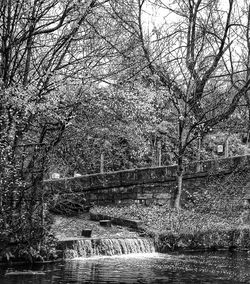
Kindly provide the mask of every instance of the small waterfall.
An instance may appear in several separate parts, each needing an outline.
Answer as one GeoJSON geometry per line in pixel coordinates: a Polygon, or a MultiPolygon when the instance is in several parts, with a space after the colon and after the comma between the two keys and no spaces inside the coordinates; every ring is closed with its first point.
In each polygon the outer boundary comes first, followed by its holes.
{"type": "Polygon", "coordinates": [[[70,259],[78,257],[104,256],[109,256],[126,254],[137,253],[151,253],[155,252],[154,244],[152,240],[144,238],[111,238],[113,239],[106,238],[101,239],[81,239],[75,240],[72,244],[64,250],[64,256],[66,259],[70,259]]]}

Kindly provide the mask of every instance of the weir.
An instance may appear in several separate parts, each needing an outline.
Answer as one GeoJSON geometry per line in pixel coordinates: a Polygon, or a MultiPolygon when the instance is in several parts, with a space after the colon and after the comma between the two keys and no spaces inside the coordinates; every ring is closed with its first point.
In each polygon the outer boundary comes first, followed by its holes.
{"type": "Polygon", "coordinates": [[[155,252],[155,249],[153,240],[146,238],[93,238],[89,239],[85,238],[80,238],[78,239],[73,239],[61,242],[60,246],[63,251],[64,257],[66,259],[70,259],[80,257],[106,256],[120,255],[124,254],[145,253],[151,253],[155,252]]]}

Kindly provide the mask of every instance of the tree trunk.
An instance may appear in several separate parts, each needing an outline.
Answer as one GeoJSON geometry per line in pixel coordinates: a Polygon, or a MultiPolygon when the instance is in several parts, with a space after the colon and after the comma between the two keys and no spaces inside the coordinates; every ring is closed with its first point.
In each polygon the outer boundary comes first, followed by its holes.
{"type": "Polygon", "coordinates": [[[174,208],[178,210],[182,206],[180,205],[181,201],[182,188],[183,174],[183,147],[182,143],[183,125],[183,121],[181,120],[179,120],[178,125],[178,151],[177,170],[177,189],[175,194],[174,203],[174,208]]]}
{"type": "Polygon", "coordinates": [[[196,172],[200,172],[201,170],[201,138],[199,135],[198,139],[198,143],[197,156],[197,163],[196,172]]]}
{"type": "Polygon", "coordinates": [[[180,171],[177,175],[177,191],[175,197],[174,204],[174,208],[179,209],[181,208],[181,203],[180,205],[181,199],[182,189],[183,175],[183,171],[180,171]]]}
{"type": "Polygon", "coordinates": [[[162,147],[160,139],[157,144],[157,166],[161,166],[162,164],[161,165],[162,157],[162,148],[161,150],[162,147]]]}
{"type": "Polygon", "coordinates": [[[183,162],[182,155],[179,155],[177,167],[177,189],[175,194],[174,203],[174,208],[178,209],[177,210],[181,208],[181,196],[182,192],[183,174],[183,162]]]}

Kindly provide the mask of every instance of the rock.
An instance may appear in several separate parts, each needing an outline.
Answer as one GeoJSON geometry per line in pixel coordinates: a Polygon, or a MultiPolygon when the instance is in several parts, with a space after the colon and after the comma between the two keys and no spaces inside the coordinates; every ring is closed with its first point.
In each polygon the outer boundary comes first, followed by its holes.
{"type": "Polygon", "coordinates": [[[52,173],[51,175],[51,179],[59,179],[60,177],[60,173],[52,173]]]}

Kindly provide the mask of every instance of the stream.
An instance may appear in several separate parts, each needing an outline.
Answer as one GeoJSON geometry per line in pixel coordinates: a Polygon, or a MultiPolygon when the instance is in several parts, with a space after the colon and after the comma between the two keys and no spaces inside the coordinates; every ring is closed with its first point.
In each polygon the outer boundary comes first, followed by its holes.
{"type": "Polygon", "coordinates": [[[24,266],[0,267],[0,284],[25,284],[30,283],[35,284],[56,283],[60,284],[77,283],[250,283],[250,256],[245,252],[236,252],[218,251],[216,252],[199,252],[164,254],[156,253],[144,253],[115,256],[97,256],[86,258],[77,258],[65,261],[61,263],[38,265],[31,267],[24,266]]]}

